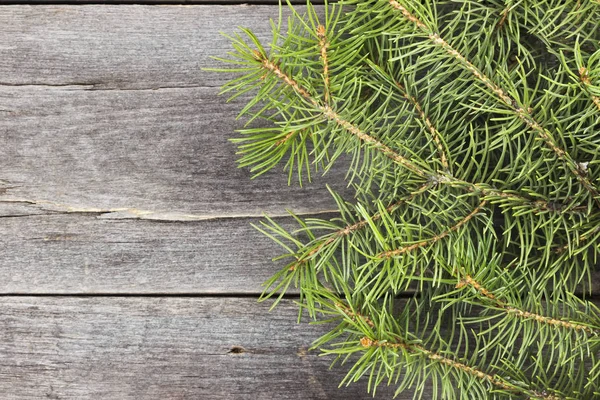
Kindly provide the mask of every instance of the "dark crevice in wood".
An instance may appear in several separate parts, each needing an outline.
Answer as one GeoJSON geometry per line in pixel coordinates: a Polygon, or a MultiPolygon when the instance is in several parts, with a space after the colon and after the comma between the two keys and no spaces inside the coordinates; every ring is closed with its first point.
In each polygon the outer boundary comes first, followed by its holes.
{"type": "MultiPolygon", "coordinates": [[[[128,297],[135,298],[157,298],[161,297],[176,298],[252,298],[259,299],[261,293],[237,293],[233,292],[229,293],[184,293],[186,292],[178,293],[130,293],[108,292],[86,293],[31,293],[20,292],[16,293],[0,293],[0,297],[62,297],[66,298],[77,297],[87,298],[94,297],[105,297],[124,298],[128,297]]],[[[300,298],[298,294],[291,293],[289,294],[284,294],[282,298],[295,300],[300,298]]]]}
{"type": "Polygon", "coordinates": [[[245,353],[247,352],[246,349],[241,346],[232,346],[232,347],[228,352],[228,354],[232,354],[236,355],[245,353]]]}
{"type": "MultiPolygon", "coordinates": [[[[24,87],[59,88],[63,88],[72,90],[95,91],[143,91],[166,90],[189,89],[209,89],[220,88],[220,85],[192,85],[170,86],[144,87],[138,88],[101,87],[98,86],[102,85],[106,85],[109,83],[101,82],[91,82],[87,83],[83,82],[63,83],[59,84],[37,83],[20,83],[0,82],[0,86],[17,87],[24,87]]],[[[0,112],[13,112],[9,110],[0,110],[0,112]]]]}
{"type": "MultiPolygon", "coordinates": [[[[163,297],[170,298],[240,298],[259,299],[262,294],[257,292],[243,293],[237,292],[225,293],[221,292],[215,293],[208,292],[200,293],[185,292],[179,293],[161,293],[157,292],[153,293],[130,293],[108,292],[86,293],[43,293],[9,292],[7,293],[0,293],[0,298],[5,297],[38,297],[42,298],[47,297],[51,298],[56,297],[71,298],[75,297],[80,298],[157,298],[163,297]]],[[[415,292],[408,291],[396,295],[395,299],[409,299],[415,297],[415,292]]],[[[294,300],[300,300],[299,293],[287,293],[282,296],[283,299],[294,300]]],[[[600,301],[600,294],[593,294],[585,297],[588,301],[596,302],[600,301]]],[[[273,301],[271,298],[264,301],[267,302],[273,301]]],[[[578,297],[583,297],[579,292],[578,297]]]]}
{"type": "MultiPolygon", "coordinates": [[[[212,292],[196,293],[190,292],[172,293],[174,292],[164,293],[157,292],[149,293],[130,293],[108,292],[86,293],[38,293],[16,292],[10,292],[6,293],[0,293],[0,298],[5,297],[59,297],[70,298],[74,297],[83,298],[101,297],[108,298],[157,298],[161,297],[176,298],[252,298],[259,300],[261,293],[257,292],[251,292],[247,293],[235,292],[226,293],[222,292],[210,293],[212,292]]],[[[286,293],[281,298],[292,300],[299,300],[299,293],[286,293]]],[[[397,295],[396,298],[412,298],[415,292],[404,292],[397,295]]],[[[266,303],[274,301],[274,298],[265,300],[266,303]]]]}

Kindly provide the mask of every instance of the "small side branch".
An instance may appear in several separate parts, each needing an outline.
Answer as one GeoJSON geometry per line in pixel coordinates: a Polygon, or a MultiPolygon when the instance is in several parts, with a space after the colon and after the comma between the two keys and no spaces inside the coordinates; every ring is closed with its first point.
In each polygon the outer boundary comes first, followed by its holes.
{"type": "Polygon", "coordinates": [[[456,288],[461,288],[467,286],[471,286],[477,292],[492,301],[494,305],[509,314],[515,315],[520,318],[527,319],[532,319],[540,323],[577,331],[584,331],[590,334],[597,334],[597,332],[590,327],[580,324],[561,320],[545,316],[527,311],[511,306],[507,303],[498,299],[495,295],[484,287],[470,276],[466,275],[456,286],[456,288]]]}
{"type": "MultiPolygon", "coordinates": [[[[588,92],[587,87],[591,85],[591,80],[589,76],[589,72],[588,69],[582,66],[579,70],[580,79],[582,83],[588,92]]],[[[590,93],[591,99],[598,109],[600,112],[600,97],[594,95],[590,93]]]]}
{"type": "Polygon", "coordinates": [[[497,29],[501,29],[504,25],[508,17],[508,16],[510,9],[511,8],[507,7],[502,11],[501,18],[496,26],[497,29]]]}
{"type": "Polygon", "coordinates": [[[417,249],[418,248],[432,245],[434,243],[444,238],[464,225],[474,217],[485,206],[487,202],[484,200],[469,214],[457,223],[447,230],[429,239],[415,243],[411,245],[403,247],[393,250],[386,251],[381,253],[376,256],[378,258],[386,259],[404,254],[417,249]]]}
{"type": "MultiPolygon", "coordinates": [[[[595,236],[599,231],[600,233],[600,226],[596,226],[592,231],[587,234],[584,234],[580,236],[578,241],[580,245],[583,242],[587,241],[591,237],[595,236]]],[[[558,248],[554,251],[558,254],[561,254],[569,248],[569,245],[564,245],[564,246],[558,248]]]]}
{"type": "Polygon", "coordinates": [[[419,101],[413,96],[409,95],[405,88],[398,82],[395,82],[397,87],[401,91],[402,95],[408,102],[412,104],[421,119],[425,124],[430,134],[436,145],[440,159],[442,165],[445,170],[449,170],[448,160],[447,156],[440,138],[440,133],[431,122],[429,118],[425,113],[419,101]]]}
{"type": "MultiPolygon", "coordinates": [[[[369,221],[364,219],[347,226],[335,232],[329,237],[304,256],[299,259],[289,267],[290,272],[296,269],[300,266],[307,263],[312,256],[332,244],[336,239],[347,236],[367,226],[369,221]]],[[[385,209],[388,213],[392,212],[400,206],[409,202],[428,189],[429,184],[425,184],[416,191],[392,204],[385,209]]],[[[377,213],[370,217],[372,222],[378,220],[382,217],[382,213],[377,213]]]]}
{"type": "Polygon", "coordinates": [[[357,126],[345,120],[328,105],[321,105],[308,91],[280,69],[278,65],[267,59],[263,59],[260,53],[257,50],[254,54],[258,61],[260,61],[263,67],[274,74],[308,101],[329,120],[334,122],[339,126],[359,139],[359,140],[372,146],[394,161],[422,177],[428,176],[424,171],[407,158],[402,156],[378,140],[374,137],[363,131],[357,126]]]}
{"type": "Polygon", "coordinates": [[[320,55],[323,65],[324,92],[324,102],[328,105],[330,102],[330,86],[329,69],[328,56],[327,51],[329,46],[329,42],[326,35],[326,31],[324,25],[318,25],[316,32],[319,42],[320,55]]]}
{"type": "Polygon", "coordinates": [[[352,320],[356,321],[357,320],[361,320],[365,322],[369,327],[374,328],[375,326],[374,322],[368,317],[364,315],[357,312],[355,312],[348,306],[344,304],[340,303],[336,303],[336,306],[341,309],[344,314],[352,320]]]}
{"type": "Polygon", "coordinates": [[[465,373],[476,377],[504,390],[514,391],[516,388],[505,383],[505,382],[475,368],[443,356],[416,344],[410,344],[400,340],[396,342],[382,341],[370,338],[365,336],[366,337],[361,338],[360,343],[364,348],[380,347],[394,349],[403,349],[414,354],[419,354],[449,367],[459,370],[465,373]]]}
{"type": "MultiPolygon", "coordinates": [[[[458,370],[487,382],[493,386],[508,391],[520,393],[534,399],[547,400],[565,400],[560,397],[550,394],[533,391],[511,385],[504,381],[468,365],[444,356],[430,350],[418,344],[412,343],[408,343],[404,340],[398,337],[394,342],[375,339],[365,336],[359,340],[360,345],[366,349],[377,347],[395,350],[401,349],[412,354],[418,354],[429,359],[440,363],[448,367],[458,370]]],[[[356,322],[357,320],[364,321],[367,325],[375,330],[376,325],[369,317],[354,311],[346,305],[339,302],[335,304],[342,312],[352,320],[356,322]]]]}

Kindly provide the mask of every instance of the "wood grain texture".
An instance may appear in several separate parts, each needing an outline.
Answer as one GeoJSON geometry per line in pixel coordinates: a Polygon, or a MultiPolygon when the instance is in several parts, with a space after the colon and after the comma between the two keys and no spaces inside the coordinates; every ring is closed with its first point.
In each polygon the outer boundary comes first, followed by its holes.
{"type": "Polygon", "coordinates": [[[219,32],[232,32],[235,26],[252,26],[260,38],[269,38],[268,18],[277,16],[277,6],[196,6],[192,7],[114,6],[9,6],[0,8],[0,128],[3,138],[0,155],[0,201],[24,201],[48,210],[91,212],[116,212],[118,217],[145,218],[175,220],[212,217],[255,216],[265,213],[281,215],[288,208],[300,213],[332,209],[334,203],[324,188],[324,181],[343,191],[345,167],[334,168],[327,178],[301,188],[296,182],[288,188],[286,174],[278,170],[252,182],[249,170],[235,168],[235,146],[228,141],[243,124],[234,119],[244,100],[226,104],[226,97],[217,97],[219,88],[231,75],[206,71],[202,68],[226,66],[209,57],[226,55],[232,45],[219,32]]]}
{"type": "Polygon", "coordinates": [[[239,103],[226,103],[224,97],[217,97],[217,89],[204,87],[176,89],[144,90],[83,90],[79,87],[59,87],[37,86],[14,87],[0,86],[0,109],[4,110],[0,119],[0,130],[3,134],[3,145],[0,149],[0,202],[19,201],[31,203],[43,209],[72,212],[116,212],[115,217],[147,218],[173,220],[195,220],[210,217],[257,216],[266,213],[280,215],[288,208],[300,213],[334,209],[333,198],[326,192],[324,182],[330,182],[334,188],[344,191],[345,168],[341,164],[326,176],[302,187],[295,181],[289,187],[287,175],[280,168],[253,180],[248,169],[236,169],[236,146],[227,140],[237,136],[233,130],[241,125],[235,122],[236,112],[243,106],[239,103]]]}
{"type": "MultiPolygon", "coordinates": [[[[348,388],[336,389],[346,367],[328,369],[332,359],[307,350],[314,339],[327,330],[325,325],[296,324],[297,311],[294,305],[285,300],[274,312],[268,313],[268,304],[257,304],[253,299],[157,298],[60,298],[2,297],[0,301],[3,311],[0,315],[0,391],[5,399],[215,399],[370,399],[364,384],[356,384],[348,388]]],[[[381,398],[391,398],[392,388],[381,387],[381,398]]]]}
{"type": "MultiPolygon", "coordinates": [[[[259,5],[279,5],[279,0],[251,0],[247,1],[243,0],[4,0],[2,4],[21,5],[93,5],[101,4],[111,5],[115,4],[122,5],[128,5],[132,4],[139,5],[240,5],[244,4],[259,5]]],[[[291,0],[291,4],[297,4],[304,5],[307,3],[301,0],[291,0]]],[[[310,1],[314,4],[324,4],[323,0],[310,1]]],[[[334,1],[330,1],[332,4],[334,1]]]]}
{"type": "MultiPolygon", "coordinates": [[[[269,261],[285,251],[277,244],[253,228],[250,223],[258,224],[260,220],[244,218],[222,219],[193,222],[170,222],[115,220],[107,220],[94,214],[68,214],[28,215],[22,213],[20,217],[0,219],[0,293],[25,294],[81,293],[90,294],[179,294],[183,293],[204,294],[258,294],[263,290],[262,283],[284,266],[284,262],[269,261]]],[[[298,227],[289,218],[281,218],[277,221],[290,230],[298,227]]]]}
{"type": "MultiPolygon", "coordinates": [[[[278,7],[251,5],[195,6],[91,5],[80,7],[65,5],[5,6],[0,8],[0,82],[11,85],[65,85],[91,87],[98,89],[148,89],[198,86],[219,87],[234,75],[202,71],[206,67],[224,66],[210,58],[225,56],[232,48],[230,40],[222,35],[238,32],[237,27],[250,27],[261,40],[271,39],[269,19],[278,17],[278,7]]],[[[286,9],[283,17],[290,14],[286,9]]],[[[303,12],[303,7],[299,6],[298,11],[303,12]]]]}
{"type": "MultiPolygon", "coordinates": [[[[248,170],[235,168],[235,147],[227,140],[242,123],[234,119],[244,100],[228,103],[216,92],[232,75],[207,72],[201,68],[220,66],[209,56],[224,56],[231,45],[218,31],[231,33],[236,25],[251,27],[261,39],[269,38],[268,18],[277,16],[277,6],[75,6],[0,6],[0,271],[0,355],[0,398],[11,399],[369,399],[364,383],[337,390],[346,368],[328,369],[331,360],[306,350],[328,327],[295,323],[298,309],[287,299],[273,312],[252,298],[232,296],[259,294],[260,284],[282,266],[268,260],[282,252],[278,246],[249,226],[264,212],[282,216],[287,208],[307,214],[333,209],[333,202],[323,185],[326,181],[350,197],[344,186],[344,164],[312,185],[287,187],[287,176],[276,170],[252,182],[248,170]],[[5,294],[37,294],[31,297],[5,294]]],[[[382,387],[379,398],[391,398],[394,390],[382,387]]],[[[293,226],[290,218],[278,218],[286,226],[293,226]]]]}
{"type": "Polygon", "coordinates": [[[234,119],[244,100],[228,103],[216,94],[227,75],[202,71],[203,67],[221,66],[208,56],[224,56],[231,46],[218,31],[231,31],[236,24],[254,27],[260,37],[267,37],[267,18],[277,16],[277,7],[232,6],[228,7],[75,6],[0,7],[0,130],[0,216],[19,217],[1,221],[0,293],[260,293],[262,283],[282,265],[268,262],[282,250],[249,226],[253,216],[286,214],[286,208],[299,213],[313,213],[336,208],[324,185],[325,181],[351,198],[344,182],[345,166],[341,165],[313,184],[287,186],[287,174],[277,169],[252,181],[249,170],[235,168],[235,146],[228,141],[242,124],[234,119]],[[191,222],[187,224],[133,223],[130,219],[191,222]]]}

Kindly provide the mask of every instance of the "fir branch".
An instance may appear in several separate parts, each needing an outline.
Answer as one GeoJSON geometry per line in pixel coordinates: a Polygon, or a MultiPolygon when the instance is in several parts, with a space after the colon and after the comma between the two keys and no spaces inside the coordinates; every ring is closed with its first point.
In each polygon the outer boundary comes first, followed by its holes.
{"type": "Polygon", "coordinates": [[[261,64],[265,70],[269,71],[278,77],[287,85],[292,88],[306,100],[310,102],[321,114],[329,120],[334,122],[359,139],[359,140],[372,146],[397,163],[410,170],[414,173],[422,177],[427,176],[427,173],[407,158],[402,156],[374,137],[363,131],[357,126],[344,119],[329,106],[320,104],[305,88],[300,85],[292,78],[286,74],[274,63],[268,59],[264,58],[260,52],[255,51],[254,55],[261,64]]]}
{"type": "MultiPolygon", "coordinates": [[[[451,359],[434,352],[416,343],[408,343],[397,335],[393,335],[396,337],[396,341],[392,342],[388,340],[380,340],[367,336],[363,336],[359,341],[360,345],[365,349],[374,348],[384,348],[394,350],[402,349],[410,353],[417,354],[444,365],[475,377],[501,389],[516,393],[531,395],[534,393],[512,385],[510,385],[506,382],[484,372],[460,362],[451,359]]],[[[375,332],[379,330],[371,318],[353,310],[350,306],[344,304],[340,301],[335,303],[342,313],[355,323],[359,321],[364,321],[375,332]]]]}
{"type": "Polygon", "coordinates": [[[411,245],[383,252],[375,256],[376,259],[386,259],[398,256],[417,249],[421,247],[428,246],[444,238],[464,225],[480,212],[482,208],[486,205],[487,201],[483,200],[473,211],[447,230],[429,239],[417,242],[411,245]]]}
{"type": "Polygon", "coordinates": [[[502,309],[509,314],[514,315],[525,320],[530,319],[535,320],[536,322],[552,326],[578,331],[583,331],[589,334],[598,335],[599,332],[585,325],[579,324],[541,315],[536,313],[523,310],[517,307],[514,307],[499,299],[492,292],[488,290],[482,285],[471,277],[470,275],[467,275],[456,284],[456,288],[462,288],[466,286],[471,286],[474,290],[490,300],[498,308],[502,309]]]}
{"type": "Polygon", "coordinates": [[[425,113],[421,105],[418,100],[413,96],[409,95],[407,91],[401,83],[395,81],[396,85],[401,92],[402,95],[408,102],[412,104],[421,119],[422,119],[430,133],[432,138],[437,146],[438,152],[442,166],[447,172],[449,169],[448,158],[444,149],[444,147],[441,141],[439,132],[434,126],[427,115],[425,113]]]}
{"type": "MultiPolygon", "coordinates": [[[[268,59],[260,52],[255,50],[253,54],[255,58],[265,70],[271,72],[313,106],[327,119],[335,123],[364,143],[369,144],[386,156],[414,173],[436,183],[464,188],[468,191],[481,193],[485,196],[490,196],[519,201],[541,211],[559,211],[564,212],[566,207],[559,204],[551,206],[548,202],[540,200],[532,200],[514,193],[509,193],[481,184],[469,182],[455,178],[451,175],[429,173],[407,158],[401,155],[371,135],[363,131],[359,127],[344,119],[328,105],[322,105],[302,86],[298,82],[281,70],[279,66],[268,59]]],[[[570,209],[569,212],[581,212],[583,207],[576,209],[570,209]]]]}
{"type": "MultiPolygon", "coordinates": [[[[370,220],[362,219],[337,231],[330,235],[327,239],[323,240],[315,247],[303,256],[299,257],[296,262],[292,263],[289,267],[289,271],[293,271],[302,265],[307,263],[313,256],[329,246],[339,238],[345,237],[367,226],[370,220]]],[[[417,190],[409,195],[393,203],[385,209],[386,212],[391,213],[402,205],[410,202],[417,196],[425,192],[430,187],[430,183],[426,183],[417,190]]],[[[379,212],[372,215],[369,219],[372,221],[376,221],[381,218],[382,214],[379,212]]]]}
{"type": "Polygon", "coordinates": [[[358,312],[352,310],[349,306],[344,304],[341,302],[337,302],[336,305],[349,319],[355,322],[361,320],[365,322],[370,328],[375,328],[375,324],[369,317],[362,314],[358,312]]]}
{"type": "Polygon", "coordinates": [[[295,137],[298,132],[299,131],[292,131],[288,133],[283,137],[275,142],[275,146],[280,146],[284,144],[295,137]]]}
{"type": "Polygon", "coordinates": [[[589,180],[580,170],[577,164],[566,151],[559,146],[550,131],[541,126],[534,118],[529,110],[519,106],[518,102],[486,75],[470,61],[436,33],[428,27],[396,0],[382,0],[388,2],[393,9],[400,11],[404,18],[411,22],[428,37],[431,42],[439,46],[458,61],[480,81],[487,87],[520,119],[530,128],[535,131],[538,135],[555,154],[561,160],[565,163],[570,171],[580,182],[591,195],[596,204],[600,207],[600,193],[589,180]]]}
{"type": "Polygon", "coordinates": [[[322,24],[317,27],[316,33],[319,40],[318,44],[320,51],[320,55],[323,65],[324,92],[324,102],[329,105],[330,102],[329,98],[330,96],[330,88],[329,65],[327,51],[330,45],[326,34],[326,29],[322,24]]]}
{"type": "Polygon", "coordinates": [[[274,25],[274,36],[269,53],[251,32],[232,37],[235,50],[228,61],[245,75],[229,83],[224,91],[257,92],[239,114],[269,121],[275,126],[243,129],[240,164],[263,172],[289,157],[285,168],[309,169],[309,155],[315,159],[310,168],[328,170],[341,154],[351,154],[350,181],[358,177],[356,204],[347,203],[334,193],[340,216],[330,220],[295,217],[301,228],[291,232],[267,218],[259,229],[283,246],[290,262],[266,283],[265,299],[279,293],[279,299],[292,284],[300,289],[299,307],[314,319],[320,311],[343,320],[320,340],[324,343],[350,335],[323,352],[345,357],[360,353],[360,359],[348,373],[345,382],[369,375],[369,387],[400,381],[397,392],[412,387],[422,392],[428,378],[432,378],[435,398],[503,398],[522,395],[540,399],[591,398],[598,394],[600,331],[600,312],[593,304],[574,297],[574,288],[588,276],[598,257],[598,148],[600,137],[597,133],[598,87],[598,12],[589,2],[547,0],[543,2],[454,0],[450,1],[343,0],[354,6],[350,12],[329,13],[335,6],[326,5],[324,23],[309,3],[307,17],[293,10],[286,31],[274,25]],[[417,288],[413,308],[393,309],[397,293],[417,288]],[[472,305],[482,312],[472,316],[472,305]]]}
{"type": "Polygon", "coordinates": [[[505,382],[477,369],[443,356],[416,344],[407,343],[398,338],[397,342],[382,341],[365,336],[360,339],[360,343],[365,349],[377,347],[391,349],[403,349],[409,352],[419,354],[439,363],[463,372],[482,380],[486,381],[492,385],[504,390],[515,392],[517,390],[523,394],[530,394],[530,392],[523,392],[511,385],[506,384],[505,382]]]}

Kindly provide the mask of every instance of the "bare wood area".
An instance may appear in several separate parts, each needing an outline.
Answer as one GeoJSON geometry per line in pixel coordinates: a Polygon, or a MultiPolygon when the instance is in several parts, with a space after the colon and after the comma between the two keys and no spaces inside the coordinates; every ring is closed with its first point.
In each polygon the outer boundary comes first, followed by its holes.
{"type": "MultiPolygon", "coordinates": [[[[282,399],[370,399],[364,383],[338,389],[344,368],[328,369],[332,358],[319,357],[317,352],[309,351],[310,343],[327,329],[321,325],[296,324],[297,307],[287,300],[274,312],[268,312],[268,304],[256,304],[255,299],[215,298],[125,298],[103,297],[81,298],[65,297],[43,298],[36,297],[6,298],[0,299],[3,311],[0,317],[0,391],[5,399],[231,399],[265,400],[282,399]]],[[[381,388],[381,394],[389,399],[393,392],[390,388],[381,388]]]]}

